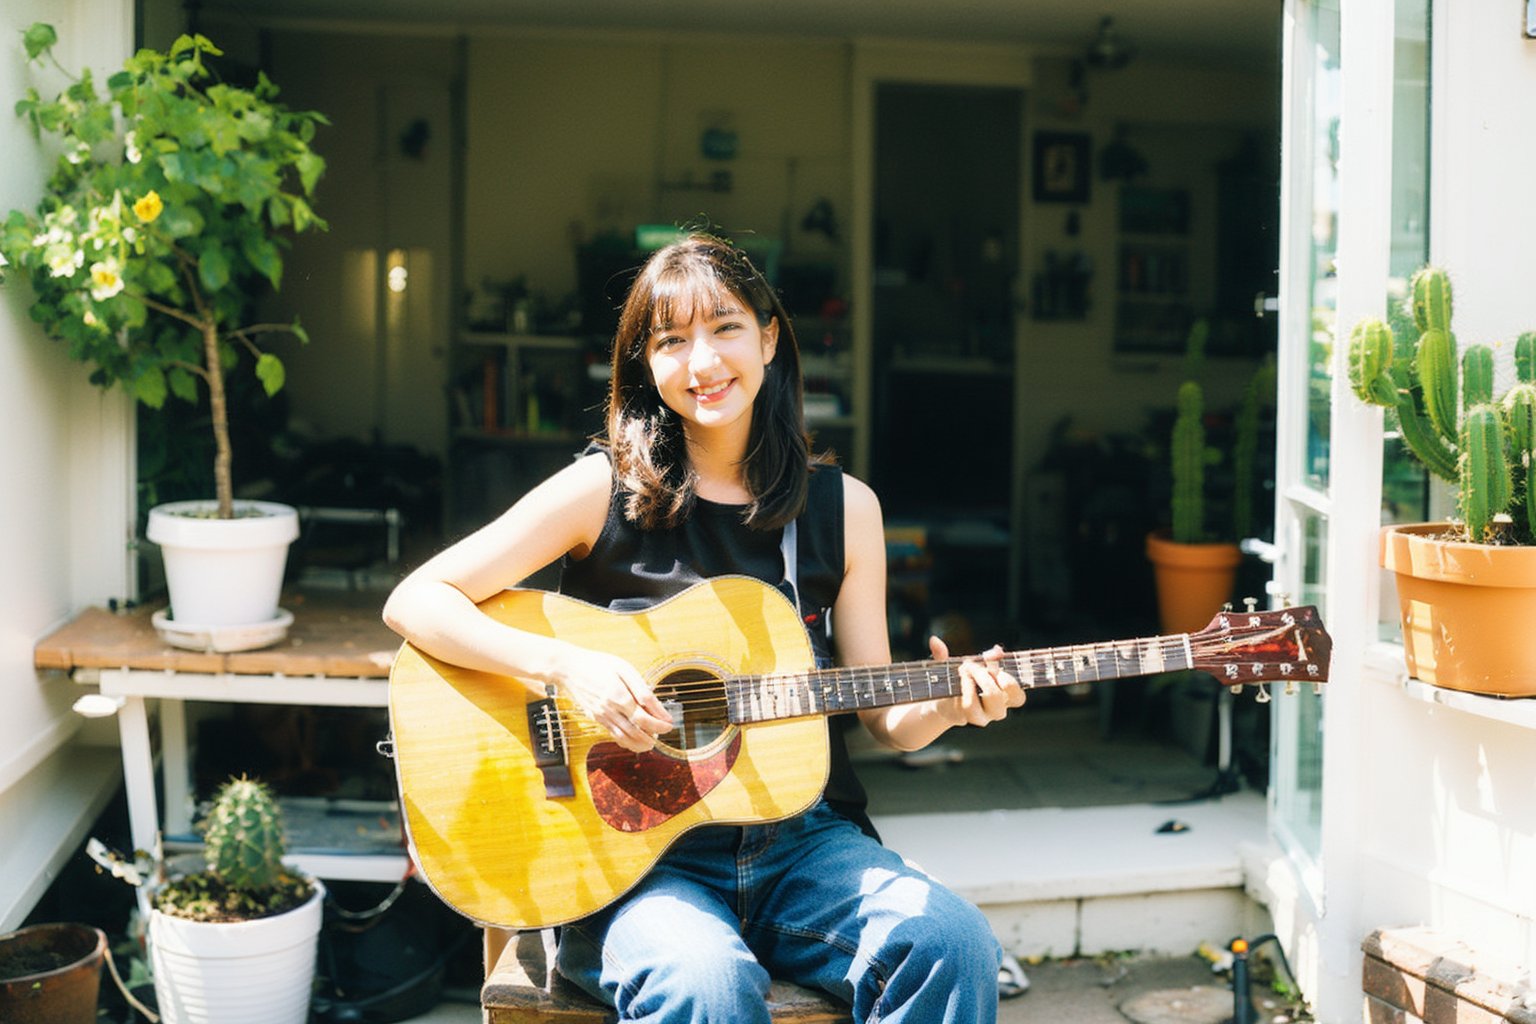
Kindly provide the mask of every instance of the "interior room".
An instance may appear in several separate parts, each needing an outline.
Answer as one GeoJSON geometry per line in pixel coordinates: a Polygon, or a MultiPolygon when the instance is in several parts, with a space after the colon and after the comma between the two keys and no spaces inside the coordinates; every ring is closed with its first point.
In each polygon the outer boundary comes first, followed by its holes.
{"type": "MultiPolygon", "coordinates": [[[[499,513],[598,431],[616,301],[644,254],[683,228],[706,225],[743,245],[782,293],[805,361],[807,422],[816,442],[881,493],[887,524],[891,631],[897,659],[923,658],[931,631],[959,650],[1032,648],[1154,635],[1160,630],[1144,535],[1169,521],[1168,439],[1191,326],[1210,328],[1202,375],[1211,450],[1226,449],[1243,391],[1273,348],[1277,242],[1280,15],[1242,0],[1184,3],[1175,18],[1149,0],[1094,11],[1056,0],[965,5],[608,3],[570,10],[537,3],[203,2],[144,2],[141,33],[151,46],[200,30],[226,49],[229,75],[268,73],[290,105],[322,111],[332,122],[315,144],[329,161],[316,209],[330,228],[292,248],[281,293],[262,300],[275,318],[302,316],[310,344],[275,342],[289,370],[283,396],[236,445],[241,489],[309,506],[391,512],[392,519],[311,521],[293,556],[306,584],[380,591],[418,560],[499,513]]],[[[1016,806],[1177,798],[1201,792],[1220,771],[1263,785],[1268,719],[1238,699],[1234,755],[1220,766],[1216,689],[1207,677],[1167,676],[1051,689],[988,741],[956,732],[926,761],[865,752],[873,786],[920,805],[958,771],[988,773],[990,800],[1016,806]],[[1032,744],[1037,761],[999,763],[1032,744]]],[[[141,432],[141,485],[174,496],[179,438],[141,432]]],[[[1252,557],[1241,566],[1239,592],[1261,595],[1267,567],[1252,557]]],[[[1259,536],[1273,495],[1261,492],[1259,536]]],[[[1219,457],[1207,477],[1231,473],[1219,457]]]]}

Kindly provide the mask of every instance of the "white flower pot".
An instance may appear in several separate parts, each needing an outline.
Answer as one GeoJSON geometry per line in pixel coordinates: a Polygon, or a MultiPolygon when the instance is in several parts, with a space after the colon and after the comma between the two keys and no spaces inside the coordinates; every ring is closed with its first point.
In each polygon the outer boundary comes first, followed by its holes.
{"type": "Polygon", "coordinates": [[[309,1014],[325,888],[313,879],[315,891],[306,903],[281,915],[244,922],[218,923],[192,921],[151,910],[148,929],[151,965],[160,1016],[164,1024],[305,1024],[309,1014]]]}
{"type": "Polygon", "coordinates": [[[215,504],[209,501],[187,501],[158,506],[150,510],[146,537],[162,548],[173,621],[198,627],[245,626],[270,622],[276,618],[288,548],[299,535],[298,512],[289,506],[268,502],[236,501],[236,519],[218,519],[208,514],[215,504]]]}

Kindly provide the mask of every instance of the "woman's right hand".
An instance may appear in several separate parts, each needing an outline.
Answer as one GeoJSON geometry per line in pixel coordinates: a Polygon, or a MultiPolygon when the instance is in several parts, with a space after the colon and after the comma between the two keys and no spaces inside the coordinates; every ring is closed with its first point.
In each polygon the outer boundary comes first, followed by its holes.
{"type": "Polygon", "coordinates": [[[672,718],[641,675],[630,663],[614,655],[575,647],[564,663],[556,681],[568,697],[595,722],[606,730],[621,747],[637,753],[652,750],[659,736],[675,727],[672,718]]]}

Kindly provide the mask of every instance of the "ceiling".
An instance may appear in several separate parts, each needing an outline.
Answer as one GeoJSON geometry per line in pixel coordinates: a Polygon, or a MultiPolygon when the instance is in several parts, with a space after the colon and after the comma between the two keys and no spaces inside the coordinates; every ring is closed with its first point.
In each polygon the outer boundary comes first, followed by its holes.
{"type": "Polygon", "coordinates": [[[1021,44],[1064,53],[1082,53],[1096,35],[1101,16],[1113,16],[1116,29],[1141,57],[1222,67],[1248,68],[1277,64],[1281,9],[1280,0],[1100,0],[1096,5],[1075,0],[201,0],[195,5],[205,12],[252,23],[348,22],[432,30],[522,26],[539,28],[676,30],[1021,44]]]}

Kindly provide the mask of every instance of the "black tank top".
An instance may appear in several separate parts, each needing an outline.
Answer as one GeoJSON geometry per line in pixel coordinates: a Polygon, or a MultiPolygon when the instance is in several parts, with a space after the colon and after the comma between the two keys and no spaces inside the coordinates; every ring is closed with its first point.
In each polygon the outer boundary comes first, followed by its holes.
{"type": "MultiPolygon", "coordinates": [[[[698,499],[690,516],[677,527],[644,530],[624,516],[626,492],[615,479],[605,524],[590,553],[580,560],[568,557],[562,562],[559,592],[617,612],[649,608],[705,579],[731,574],[751,576],[777,588],[793,602],[795,590],[786,579],[781,530],[752,530],[742,522],[743,507],[698,499]]],[[[842,581],[844,566],[843,476],[837,466],[816,466],[811,471],[806,509],[797,520],[796,538],[799,605],[819,666],[832,664],[827,624],[842,581]]],[[[873,836],[877,835],[866,813],[867,797],[852,768],[845,740],[846,730],[859,724],[852,714],[829,718],[830,768],[825,794],[828,803],[873,836]]]]}

